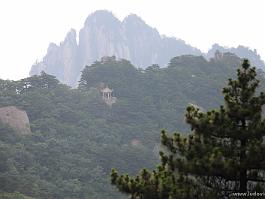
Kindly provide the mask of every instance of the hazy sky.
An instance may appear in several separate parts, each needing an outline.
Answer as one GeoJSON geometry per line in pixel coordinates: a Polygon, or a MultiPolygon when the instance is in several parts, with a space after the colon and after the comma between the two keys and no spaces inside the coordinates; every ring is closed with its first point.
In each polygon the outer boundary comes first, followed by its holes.
{"type": "Polygon", "coordinates": [[[159,32],[168,36],[174,36],[182,39],[193,46],[199,48],[203,51],[206,51],[215,43],[230,47],[237,47],[239,44],[248,46],[252,49],[256,49],[265,61],[265,0],[154,0],[47,0],[4,0],[0,2],[0,26],[1,30],[0,39],[0,78],[5,79],[18,79],[27,77],[31,66],[37,59],[41,60],[46,53],[47,48],[50,42],[54,42],[58,44],[63,41],[66,34],[72,27],[79,31],[88,15],[99,9],[106,9],[111,11],[121,20],[127,15],[131,13],[137,14],[148,24],[156,28],[159,32]]]}

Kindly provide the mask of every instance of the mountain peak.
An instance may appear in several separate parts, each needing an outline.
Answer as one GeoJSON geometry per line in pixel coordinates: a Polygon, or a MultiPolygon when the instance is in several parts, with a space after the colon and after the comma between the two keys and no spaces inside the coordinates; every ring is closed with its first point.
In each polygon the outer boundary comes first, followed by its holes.
{"type": "Polygon", "coordinates": [[[76,31],[74,29],[70,29],[70,30],[67,34],[65,38],[64,43],[66,42],[75,43],[76,43],[76,31]]]}
{"type": "Polygon", "coordinates": [[[75,29],[70,29],[70,31],[68,32],[66,37],[69,38],[76,38],[76,33],[75,29]]]}
{"type": "Polygon", "coordinates": [[[235,48],[236,47],[225,47],[218,45],[220,44],[215,43],[212,47],[208,52],[206,56],[209,58],[214,57],[214,54],[217,50],[221,52],[222,53],[230,52],[236,55],[241,58],[245,58],[249,59],[250,63],[258,68],[265,69],[265,64],[263,60],[261,60],[260,56],[255,49],[253,50],[252,50],[248,47],[241,45],[235,48]]]}
{"type": "MultiPolygon", "coordinates": [[[[145,21],[135,14],[131,14],[124,18],[122,22],[111,12],[106,10],[98,10],[88,16],[83,27],[79,32],[78,38],[76,38],[76,32],[73,28],[68,32],[65,38],[59,45],[51,44],[46,55],[44,56],[43,61],[37,63],[33,65],[31,70],[30,75],[38,74],[42,70],[57,77],[62,82],[72,86],[75,86],[80,76],[80,71],[87,65],[91,64],[105,56],[115,56],[119,59],[126,59],[131,61],[131,63],[137,67],[144,68],[153,64],[158,64],[163,67],[167,64],[172,57],[188,54],[193,55],[202,55],[200,50],[187,44],[182,40],[161,36],[159,32],[154,28],[145,23],[145,21]]],[[[264,63],[260,59],[256,52],[253,53],[250,49],[244,47],[232,48],[227,49],[215,43],[206,56],[210,58],[214,56],[215,49],[221,52],[230,51],[241,57],[250,58],[251,63],[257,66],[264,67],[264,63]]]]}
{"type": "Polygon", "coordinates": [[[95,24],[100,25],[110,23],[120,23],[119,19],[116,17],[115,17],[113,13],[107,10],[99,10],[94,12],[88,16],[85,22],[85,26],[90,26],[88,25],[95,24]]]}
{"type": "Polygon", "coordinates": [[[123,23],[131,23],[131,22],[135,23],[139,23],[146,24],[144,20],[142,18],[135,14],[131,14],[127,16],[126,16],[122,22],[123,23]]]}

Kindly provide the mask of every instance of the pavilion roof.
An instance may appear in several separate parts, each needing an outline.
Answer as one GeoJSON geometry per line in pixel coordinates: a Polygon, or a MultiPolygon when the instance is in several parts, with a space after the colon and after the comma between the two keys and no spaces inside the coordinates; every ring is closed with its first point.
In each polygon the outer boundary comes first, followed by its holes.
{"type": "Polygon", "coordinates": [[[105,87],[105,88],[101,90],[101,92],[106,93],[113,92],[113,90],[108,87],[105,87]]]}

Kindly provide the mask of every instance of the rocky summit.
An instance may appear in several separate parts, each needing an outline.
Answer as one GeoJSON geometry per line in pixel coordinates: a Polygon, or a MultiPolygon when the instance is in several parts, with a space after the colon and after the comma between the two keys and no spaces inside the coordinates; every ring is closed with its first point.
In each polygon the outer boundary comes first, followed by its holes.
{"type": "MultiPolygon", "coordinates": [[[[78,37],[75,30],[71,29],[66,36],[64,41],[58,45],[51,43],[48,48],[47,52],[42,61],[34,64],[31,68],[30,75],[40,74],[41,70],[57,77],[62,82],[72,86],[76,86],[79,80],[82,69],[87,65],[89,65],[105,56],[112,56],[129,60],[137,67],[145,68],[153,64],[158,64],[161,66],[166,66],[172,57],[188,54],[195,55],[203,55],[207,57],[211,56],[216,48],[221,51],[232,51],[228,49],[214,45],[212,51],[210,50],[208,54],[204,54],[198,49],[187,44],[182,40],[171,37],[162,36],[156,29],[151,27],[144,22],[141,18],[134,14],[129,15],[122,22],[118,19],[109,11],[102,10],[92,13],[85,21],[84,26],[79,32],[78,37]]],[[[244,47],[240,47],[240,49],[231,49],[240,57],[247,57],[256,66],[265,68],[264,62],[259,57],[256,52],[244,47]]]]}
{"type": "Polygon", "coordinates": [[[44,71],[55,76],[62,82],[72,86],[76,85],[80,77],[80,72],[85,66],[90,64],[104,56],[113,56],[130,60],[135,66],[144,68],[154,63],[161,65],[166,65],[172,56],[184,54],[193,54],[197,55],[201,54],[200,50],[187,45],[184,41],[161,36],[157,30],[149,26],[139,17],[135,15],[128,15],[123,21],[119,21],[111,12],[105,11],[97,11],[86,18],[83,29],[79,30],[78,43],[77,38],[76,31],[72,29],[69,31],[64,40],[59,46],[53,43],[49,45],[47,52],[42,61],[35,64],[31,67],[30,75],[38,74],[42,71],[44,71]]]}

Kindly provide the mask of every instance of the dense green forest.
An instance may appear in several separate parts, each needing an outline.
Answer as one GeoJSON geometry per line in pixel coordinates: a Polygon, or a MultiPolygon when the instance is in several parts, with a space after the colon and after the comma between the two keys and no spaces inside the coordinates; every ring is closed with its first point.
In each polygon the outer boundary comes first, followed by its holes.
{"type": "MultiPolygon", "coordinates": [[[[190,104],[195,104],[204,109],[217,108],[222,101],[222,89],[226,84],[227,79],[236,75],[236,69],[240,64],[240,59],[232,54],[226,53],[221,57],[212,59],[208,61],[201,56],[182,56],[173,58],[166,68],[161,68],[157,65],[153,65],[144,70],[135,68],[128,60],[117,60],[113,57],[106,60],[97,61],[83,70],[78,88],[74,89],[62,84],[52,76],[44,73],[17,81],[0,80],[0,107],[9,106],[15,106],[26,111],[29,117],[32,134],[28,135],[21,135],[8,126],[0,124],[0,198],[39,198],[43,199],[56,198],[60,199],[89,198],[127,198],[110,185],[110,172],[113,167],[124,173],[134,175],[142,168],[154,169],[159,162],[160,130],[165,129],[171,132],[178,130],[184,134],[190,132],[184,120],[185,108],[190,104]],[[100,90],[102,86],[107,86],[113,89],[113,94],[118,100],[111,106],[107,105],[102,98],[100,90]]],[[[265,88],[264,74],[259,70],[259,78],[261,82],[261,89],[265,88]]]]}
{"type": "Polygon", "coordinates": [[[228,79],[228,85],[223,88],[224,104],[217,109],[205,111],[191,104],[187,107],[185,116],[187,124],[190,124],[191,132],[189,135],[182,135],[176,131],[172,136],[164,130],[161,131],[161,144],[165,147],[160,152],[161,162],[154,171],[149,171],[145,169],[141,170],[136,177],[131,177],[127,174],[118,174],[117,170],[112,169],[111,178],[111,182],[122,192],[129,194],[131,199],[163,199],[167,198],[172,199],[200,199],[237,198],[241,196],[260,198],[264,198],[265,184],[265,159],[264,155],[265,149],[265,120],[262,116],[262,109],[265,104],[265,96],[264,92],[257,93],[256,90],[259,85],[259,80],[256,78],[257,74],[254,67],[250,67],[249,60],[243,60],[242,65],[237,71],[237,79],[228,79]]]}

